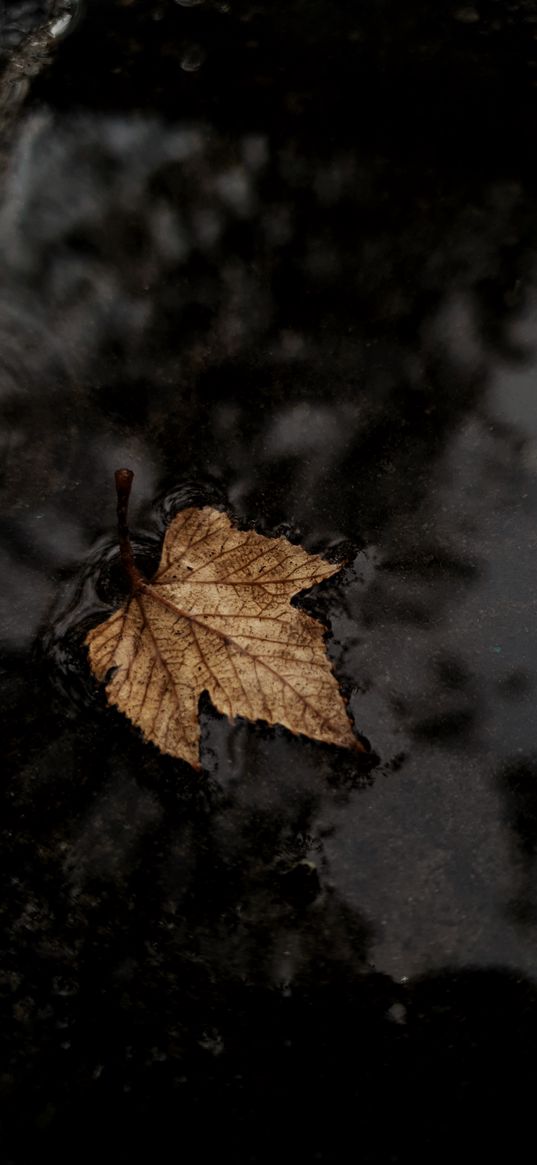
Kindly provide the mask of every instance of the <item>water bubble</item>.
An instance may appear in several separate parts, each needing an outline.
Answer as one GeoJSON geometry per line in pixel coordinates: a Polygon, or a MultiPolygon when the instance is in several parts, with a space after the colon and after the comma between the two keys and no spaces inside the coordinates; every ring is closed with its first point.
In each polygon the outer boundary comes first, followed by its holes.
{"type": "Polygon", "coordinates": [[[192,44],[184,50],[181,60],[181,68],[187,72],[193,72],[198,70],[205,61],[205,52],[201,46],[192,44]]]}
{"type": "Polygon", "coordinates": [[[49,32],[52,37],[57,38],[61,37],[67,29],[71,23],[71,14],[64,14],[49,27],[49,32]]]}
{"type": "Polygon", "coordinates": [[[48,32],[51,37],[57,40],[61,39],[66,35],[74,30],[82,13],[83,0],[73,0],[73,3],[63,8],[49,26],[48,32]]]}

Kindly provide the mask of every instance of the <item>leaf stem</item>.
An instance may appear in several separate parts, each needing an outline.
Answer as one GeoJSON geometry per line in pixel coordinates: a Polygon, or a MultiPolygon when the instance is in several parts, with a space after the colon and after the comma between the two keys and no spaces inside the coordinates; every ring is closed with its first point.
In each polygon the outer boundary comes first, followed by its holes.
{"type": "Polygon", "coordinates": [[[146,580],[135,564],[128,526],[128,509],[132,483],[134,476],[133,471],[127,468],[122,468],[115,471],[115,481],[117,497],[117,508],[118,536],[121,560],[124,569],[129,579],[132,593],[136,593],[146,585],[146,580]]]}

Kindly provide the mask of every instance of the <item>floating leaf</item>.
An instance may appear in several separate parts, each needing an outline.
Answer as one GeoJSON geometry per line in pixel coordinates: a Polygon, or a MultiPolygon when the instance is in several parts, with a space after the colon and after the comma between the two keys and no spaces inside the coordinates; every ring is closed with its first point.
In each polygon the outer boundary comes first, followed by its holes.
{"type": "Polygon", "coordinates": [[[215,707],[225,715],[282,724],[292,731],[327,743],[363,750],[352,731],[347,711],[325,651],[323,625],[289,603],[293,596],[335,574],[341,568],[280,538],[268,538],[251,531],[237,531],[227,515],[211,507],[186,509],[177,515],[166,532],[159,569],[150,583],[135,566],[126,523],[132,472],[123,469],[116,474],[121,554],[131,582],[131,595],[123,607],[91,631],[86,640],[92,669],[98,680],[106,680],[107,697],[163,752],[179,757],[199,769],[199,697],[207,690],[215,707]]]}

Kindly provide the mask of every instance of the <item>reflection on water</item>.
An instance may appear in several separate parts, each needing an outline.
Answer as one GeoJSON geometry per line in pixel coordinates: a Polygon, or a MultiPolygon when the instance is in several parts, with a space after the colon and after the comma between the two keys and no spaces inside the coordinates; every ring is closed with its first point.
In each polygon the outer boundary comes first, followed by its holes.
{"type": "MultiPolygon", "coordinates": [[[[359,1096],[372,1134],[369,1161],[444,1159],[455,1142],[439,1097],[454,1089],[462,1109],[480,1081],[489,1106],[528,1088],[537,953],[534,774],[536,476],[535,317],[537,234],[527,110],[535,107],[525,5],[507,5],[497,18],[444,5],[441,43],[419,5],[379,27],[373,14],[328,16],[325,3],[277,8],[186,3],[135,3],[94,4],[50,53],[5,144],[0,202],[1,630],[3,648],[1,713],[11,775],[3,784],[5,985],[10,997],[8,1088],[17,1136],[65,1137],[92,1113],[100,1130],[118,1110],[134,1146],[145,1113],[165,1124],[179,1097],[188,1131],[210,1110],[234,1161],[274,1160],[287,1121],[303,1135],[287,1156],[338,1161],[359,1096]],[[331,626],[328,648],[357,724],[373,748],[365,764],[277,728],[230,722],[201,700],[203,779],[145,744],[92,684],[81,643],[90,624],[122,599],[124,584],[115,547],[112,471],[122,463],[136,471],[131,517],[138,555],[150,571],[168,518],[188,503],[228,505],[239,522],[345,560],[341,574],[299,601],[331,626]],[[375,1092],[383,1093],[394,1120],[375,1125],[375,1092]],[[352,104],[365,82],[374,84],[376,103],[352,104]],[[94,44],[102,46],[99,88],[92,62],[94,44]],[[429,1099],[418,1115],[412,1089],[429,1099]]],[[[20,5],[37,29],[42,12],[20,5]]]]}

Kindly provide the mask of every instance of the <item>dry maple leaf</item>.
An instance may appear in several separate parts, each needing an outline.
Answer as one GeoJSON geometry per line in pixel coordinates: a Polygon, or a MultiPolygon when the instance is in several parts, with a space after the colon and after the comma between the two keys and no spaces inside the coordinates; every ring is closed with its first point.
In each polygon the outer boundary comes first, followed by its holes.
{"type": "Polygon", "coordinates": [[[131,583],[131,595],[123,607],[89,633],[86,640],[92,669],[98,680],[107,680],[107,697],[163,752],[179,757],[199,769],[199,697],[207,690],[215,707],[229,717],[238,716],[284,726],[318,740],[363,751],[352,730],[345,705],[325,651],[323,625],[290,604],[291,597],[336,573],[340,568],[280,537],[273,539],[234,528],[227,515],[210,507],[185,509],[176,516],[166,531],[159,570],[149,583],[135,565],[127,527],[127,508],[133,474],[129,469],[116,472],[121,557],[131,583]]]}

